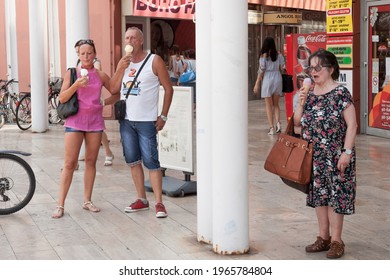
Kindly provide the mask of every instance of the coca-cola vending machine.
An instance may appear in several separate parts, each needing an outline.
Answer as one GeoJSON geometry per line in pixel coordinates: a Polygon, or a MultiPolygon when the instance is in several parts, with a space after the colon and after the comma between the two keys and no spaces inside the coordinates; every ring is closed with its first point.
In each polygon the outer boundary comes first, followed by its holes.
{"type": "Polygon", "coordinates": [[[286,67],[288,74],[293,75],[294,85],[294,91],[290,93],[285,93],[285,102],[287,119],[291,116],[298,101],[298,96],[296,93],[302,86],[303,80],[308,77],[310,77],[307,69],[309,65],[308,62],[309,56],[320,48],[326,48],[326,32],[316,32],[318,33],[302,34],[290,34],[286,35],[286,44],[284,49],[286,60],[286,67]]]}

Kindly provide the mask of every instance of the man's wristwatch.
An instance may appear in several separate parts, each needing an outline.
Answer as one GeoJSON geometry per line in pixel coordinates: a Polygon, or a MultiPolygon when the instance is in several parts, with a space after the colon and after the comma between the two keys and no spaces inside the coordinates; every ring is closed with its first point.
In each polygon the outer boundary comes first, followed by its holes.
{"type": "Polygon", "coordinates": [[[343,148],[342,151],[344,153],[348,155],[351,155],[352,154],[352,150],[350,149],[343,148]]]}
{"type": "Polygon", "coordinates": [[[165,122],[168,120],[167,116],[161,115],[160,114],[160,118],[165,122]]]}

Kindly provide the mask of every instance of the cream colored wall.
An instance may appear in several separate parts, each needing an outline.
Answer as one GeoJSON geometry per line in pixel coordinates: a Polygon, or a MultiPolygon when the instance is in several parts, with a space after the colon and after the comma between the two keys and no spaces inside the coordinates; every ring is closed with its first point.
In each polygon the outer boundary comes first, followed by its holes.
{"type": "Polygon", "coordinates": [[[3,19],[1,20],[0,21],[0,79],[6,79],[7,69],[6,45],[5,20],[5,7],[4,0],[1,0],[0,3],[1,3],[0,8],[0,19],[3,19]]]}
{"type": "MultiPolygon", "coordinates": [[[[90,34],[90,38],[94,40],[96,46],[98,58],[101,59],[103,69],[109,76],[115,71],[115,66],[111,57],[113,45],[111,30],[111,1],[103,0],[94,0],[89,2],[90,34]]],[[[29,91],[30,78],[29,33],[29,19],[28,0],[15,0],[16,12],[17,40],[17,47],[18,65],[19,71],[18,75],[20,91],[29,91]]],[[[62,67],[61,72],[62,77],[66,70],[66,44],[70,44],[73,46],[75,42],[66,42],[65,12],[66,14],[65,4],[66,0],[58,0],[59,31],[60,35],[59,39],[61,63],[62,67]]],[[[7,79],[7,68],[5,36],[6,32],[5,27],[5,20],[1,20],[0,21],[0,79],[7,79]]],[[[4,0],[0,0],[0,18],[5,19],[5,7],[4,0]]],[[[112,115],[109,109],[106,115],[112,115]]]]}

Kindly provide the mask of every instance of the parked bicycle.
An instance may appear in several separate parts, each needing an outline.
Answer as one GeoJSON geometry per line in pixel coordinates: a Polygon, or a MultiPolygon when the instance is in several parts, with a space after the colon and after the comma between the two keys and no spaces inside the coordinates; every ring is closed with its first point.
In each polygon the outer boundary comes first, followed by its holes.
{"type": "MultiPolygon", "coordinates": [[[[58,106],[59,102],[59,96],[62,84],[62,78],[52,78],[49,80],[48,97],[48,119],[50,124],[57,124],[62,122],[62,119],[58,115],[56,110],[58,106]]],[[[23,96],[19,102],[18,106],[16,108],[16,122],[19,128],[23,130],[27,130],[32,126],[31,111],[31,94],[23,96]]]]}
{"type": "Polygon", "coordinates": [[[8,89],[14,84],[19,82],[13,79],[9,80],[1,80],[0,78],[0,128],[7,122],[13,122],[16,116],[16,108],[19,102],[19,99],[20,95],[23,95],[27,93],[23,93],[19,94],[11,91],[8,89]]]}
{"type": "Polygon", "coordinates": [[[49,108],[48,109],[49,119],[49,123],[53,124],[57,124],[61,122],[62,122],[62,119],[58,116],[57,111],[57,110],[59,103],[59,95],[61,90],[63,79],[58,77],[54,77],[49,80],[48,99],[48,104],[49,108]]]}
{"type": "Polygon", "coordinates": [[[32,154],[26,152],[11,150],[0,151],[0,215],[5,215],[17,212],[26,206],[31,200],[35,192],[36,184],[35,175],[30,165],[18,155],[28,156],[32,154]]]}
{"type": "Polygon", "coordinates": [[[18,127],[22,130],[26,130],[30,128],[32,124],[30,123],[32,122],[31,117],[32,119],[31,112],[31,94],[27,94],[23,97],[22,97],[16,108],[16,122],[18,127]]]}

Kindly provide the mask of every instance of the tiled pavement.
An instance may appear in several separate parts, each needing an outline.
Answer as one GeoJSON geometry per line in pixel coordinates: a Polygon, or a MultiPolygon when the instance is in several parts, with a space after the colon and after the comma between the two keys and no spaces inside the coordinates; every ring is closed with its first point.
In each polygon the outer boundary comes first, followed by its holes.
{"type": "MultiPolygon", "coordinates": [[[[305,206],[305,196],[284,186],[280,179],[263,169],[264,160],[276,136],[267,136],[267,127],[263,100],[249,101],[249,146],[248,176],[249,180],[250,253],[243,255],[220,255],[213,253],[210,245],[197,243],[196,195],[181,197],[163,197],[169,214],[168,219],[156,219],[153,206],[149,211],[127,214],[122,210],[136,197],[129,170],[122,160],[117,121],[106,121],[108,134],[115,157],[113,167],[103,167],[104,155],[102,148],[97,165],[97,173],[93,196],[94,203],[103,209],[100,213],[90,213],[81,208],[82,201],[83,163],[75,175],[66,203],[65,216],[57,221],[50,217],[56,205],[63,154],[63,126],[53,126],[45,133],[34,133],[19,130],[16,125],[6,125],[0,129],[0,149],[17,149],[32,152],[32,156],[25,158],[33,167],[37,180],[37,189],[32,201],[22,210],[14,214],[0,217],[0,260],[7,260],[129,260],[149,260],[153,259],[172,260],[325,260],[325,253],[307,254],[304,250],[305,245],[315,240],[317,225],[314,210],[305,206]]],[[[390,260],[390,140],[366,135],[357,135],[357,150],[358,186],[356,215],[346,216],[343,235],[346,246],[346,253],[343,259],[352,260],[390,260]]],[[[168,170],[166,175],[183,179],[181,172],[168,170]]],[[[196,174],[191,178],[196,181],[196,174]]],[[[152,194],[148,193],[152,202],[152,194]]]]}

